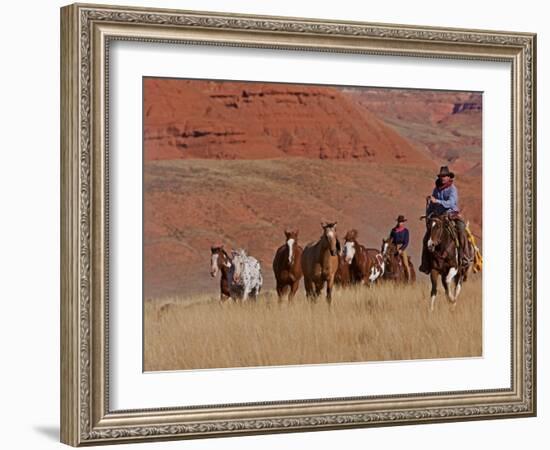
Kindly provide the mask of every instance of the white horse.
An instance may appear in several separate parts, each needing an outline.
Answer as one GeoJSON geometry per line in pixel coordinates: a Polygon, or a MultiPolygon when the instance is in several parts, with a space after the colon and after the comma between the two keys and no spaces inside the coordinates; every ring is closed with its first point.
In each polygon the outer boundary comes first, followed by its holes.
{"type": "Polygon", "coordinates": [[[263,282],[260,264],[255,258],[246,254],[245,250],[241,249],[232,251],[231,267],[228,273],[229,279],[230,292],[233,299],[239,299],[246,300],[251,296],[255,301],[260,292],[263,282]]]}

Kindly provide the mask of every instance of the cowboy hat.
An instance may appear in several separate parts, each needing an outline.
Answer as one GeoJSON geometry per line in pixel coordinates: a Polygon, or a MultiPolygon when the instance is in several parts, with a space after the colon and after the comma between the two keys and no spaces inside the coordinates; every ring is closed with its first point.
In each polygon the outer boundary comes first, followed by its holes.
{"type": "Polygon", "coordinates": [[[440,177],[445,176],[449,176],[450,178],[454,178],[455,174],[452,172],[450,172],[448,166],[441,166],[439,173],[437,176],[440,177]]]}
{"type": "Polygon", "coordinates": [[[399,215],[396,220],[398,222],[406,222],[407,220],[403,215],[399,215]]]}

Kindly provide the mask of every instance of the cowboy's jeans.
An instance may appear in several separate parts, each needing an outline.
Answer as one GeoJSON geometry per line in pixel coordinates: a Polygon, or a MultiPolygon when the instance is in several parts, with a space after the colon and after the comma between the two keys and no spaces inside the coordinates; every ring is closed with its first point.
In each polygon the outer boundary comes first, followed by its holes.
{"type": "Polygon", "coordinates": [[[458,237],[459,242],[458,257],[460,266],[467,262],[465,256],[465,250],[467,245],[467,241],[465,229],[466,225],[461,219],[457,218],[454,221],[458,237]]]}
{"type": "Polygon", "coordinates": [[[403,266],[405,270],[407,278],[407,282],[411,280],[411,274],[409,264],[408,256],[406,250],[401,250],[400,257],[402,261],[403,266]]]}

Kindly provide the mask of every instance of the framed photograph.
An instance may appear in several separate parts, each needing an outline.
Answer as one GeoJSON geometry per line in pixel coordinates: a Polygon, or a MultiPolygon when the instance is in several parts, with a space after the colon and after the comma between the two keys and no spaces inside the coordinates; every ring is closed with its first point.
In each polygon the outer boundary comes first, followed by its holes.
{"type": "Polygon", "coordinates": [[[536,36],[531,33],[459,29],[77,4],[61,8],[61,217],[62,233],[61,264],[61,441],[74,446],[115,443],[533,416],[536,412],[536,276],[535,145],[536,36]]]}

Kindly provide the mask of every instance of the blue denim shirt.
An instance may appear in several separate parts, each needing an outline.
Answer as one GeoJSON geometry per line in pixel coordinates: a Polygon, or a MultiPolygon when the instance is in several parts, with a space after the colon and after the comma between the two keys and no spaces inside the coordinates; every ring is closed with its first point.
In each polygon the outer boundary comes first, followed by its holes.
{"type": "Polygon", "coordinates": [[[404,229],[400,231],[396,231],[397,227],[393,227],[390,234],[390,239],[397,245],[401,245],[401,250],[405,250],[407,248],[409,241],[409,232],[407,228],[402,228],[404,229]]]}
{"type": "Polygon", "coordinates": [[[458,192],[456,187],[452,183],[450,186],[440,191],[436,186],[433,191],[431,196],[435,197],[438,201],[438,203],[430,203],[427,210],[427,213],[434,213],[438,215],[444,214],[448,212],[459,212],[458,203],[458,192]]]}

